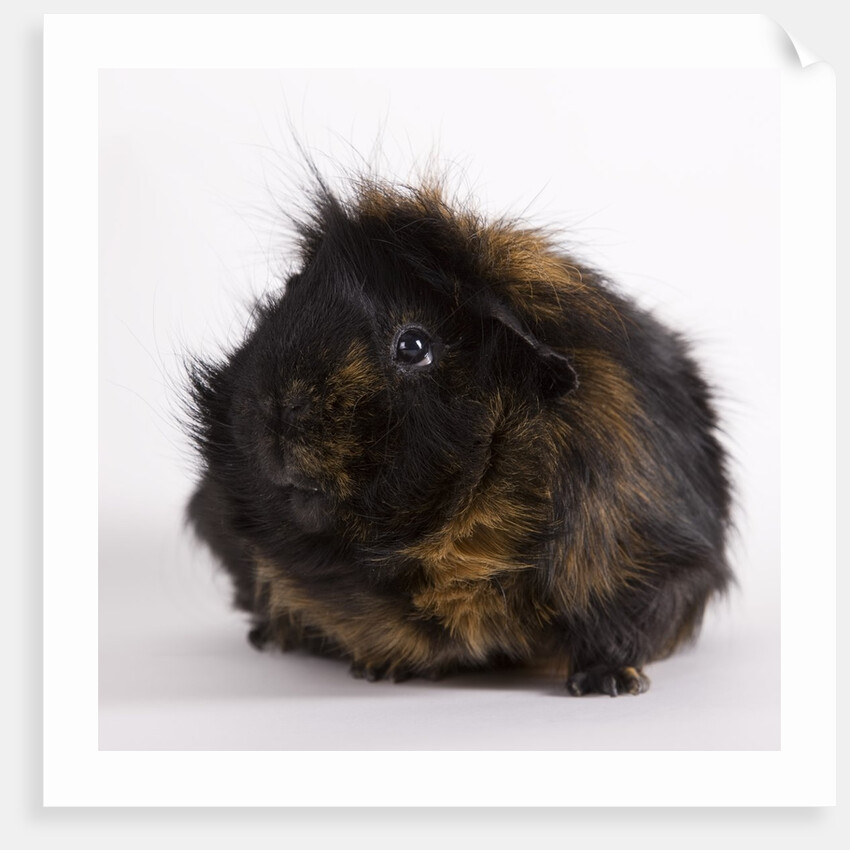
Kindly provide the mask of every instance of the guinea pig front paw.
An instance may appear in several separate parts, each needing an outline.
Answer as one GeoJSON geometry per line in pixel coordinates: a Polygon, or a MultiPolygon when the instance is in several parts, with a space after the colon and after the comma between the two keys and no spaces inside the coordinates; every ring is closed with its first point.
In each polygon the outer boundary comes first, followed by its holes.
{"type": "Polygon", "coordinates": [[[252,646],[259,651],[262,651],[266,645],[270,642],[272,636],[270,630],[269,623],[265,621],[256,624],[250,629],[247,635],[247,639],[252,646]]]}
{"type": "Polygon", "coordinates": [[[303,647],[303,636],[300,631],[289,625],[279,623],[274,626],[267,620],[260,620],[255,622],[247,635],[249,643],[256,649],[261,651],[269,644],[273,643],[283,652],[303,647]]]}
{"type": "Polygon", "coordinates": [[[568,692],[574,696],[582,696],[594,693],[607,694],[612,697],[624,694],[638,695],[647,691],[650,685],[650,681],[640,669],[631,666],[619,667],[612,667],[604,665],[598,665],[572,674],[567,680],[566,687],[568,692]]]}
{"type": "Polygon", "coordinates": [[[388,679],[395,683],[399,683],[407,680],[411,678],[413,674],[405,668],[400,666],[394,666],[388,663],[382,664],[374,664],[366,662],[352,662],[350,666],[350,673],[354,678],[363,679],[372,682],[388,679]]]}

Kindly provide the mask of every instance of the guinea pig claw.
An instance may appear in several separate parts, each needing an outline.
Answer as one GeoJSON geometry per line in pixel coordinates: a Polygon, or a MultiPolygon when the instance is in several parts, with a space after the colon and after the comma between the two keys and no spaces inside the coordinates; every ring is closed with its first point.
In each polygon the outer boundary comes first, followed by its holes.
{"type": "Polygon", "coordinates": [[[612,697],[625,694],[636,695],[643,693],[649,689],[650,681],[640,669],[632,666],[616,667],[609,667],[605,665],[598,665],[573,674],[567,679],[566,688],[572,696],[582,696],[593,693],[606,694],[612,697]]]}
{"type": "Polygon", "coordinates": [[[616,697],[618,694],[618,690],[616,678],[612,675],[609,674],[603,678],[601,685],[602,691],[612,697],[616,697]]]}
{"type": "Polygon", "coordinates": [[[589,691],[586,686],[587,674],[583,672],[579,672],[569,677],[566,684],[566,687],[569,693],[574,696],[582,696],[589,691]]]}
{"type": "Polygon", "coordinates": [[[622,670],[623,677],[627,693],[634,695],[638,695],[648,690],[650,683],[649,678],[643,674],[641,670],[631,667],[627,667],[622,670]]]}

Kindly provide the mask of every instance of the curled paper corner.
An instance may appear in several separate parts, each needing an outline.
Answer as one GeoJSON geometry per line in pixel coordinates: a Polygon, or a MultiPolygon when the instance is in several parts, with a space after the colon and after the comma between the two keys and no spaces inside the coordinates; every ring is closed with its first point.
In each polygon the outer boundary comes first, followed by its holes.
{"type": "Polygon", "coordinates": [[[775,19],[765,16],[775,29],[781,41],[780,48],[786,60],[792,62],[804,70],[813,64],[823,61],[810,50],[797,38],[790,33],[779,23],[775,19]]]}

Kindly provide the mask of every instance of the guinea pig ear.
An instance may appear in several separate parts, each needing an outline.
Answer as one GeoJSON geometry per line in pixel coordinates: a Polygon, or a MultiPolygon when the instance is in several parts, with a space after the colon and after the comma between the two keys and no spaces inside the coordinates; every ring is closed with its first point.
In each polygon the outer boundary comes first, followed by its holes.
{"type": "Polygon", "coordinates": [[[546,397],[558,397],[567,395],[575,391],[579,385],[578,377],[568,358],[541,342],[526,329],[512,312],[502,304],[494,301],[489,306],[491,315],[525,342],[532,350],[539,362],[543,379],[543,390],[546,397]]]}

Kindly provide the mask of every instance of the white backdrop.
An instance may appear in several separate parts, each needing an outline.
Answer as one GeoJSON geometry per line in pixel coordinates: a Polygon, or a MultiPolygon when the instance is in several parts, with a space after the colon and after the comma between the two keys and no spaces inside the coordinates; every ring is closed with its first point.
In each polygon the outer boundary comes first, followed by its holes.
{"type": "Polygon", "coordinates": [[[100,71],[99,470],[99,739],[101,749],[769,749],[779,747],[779,76],[764,70],[620,70],[100,71]],[[274,203],[286,207],[297,171],[289,125],[322,166],[351,162],[379,147],[383,174],[405,177],[434,152],[490,212],[522,212],[533,223],[563,225],[575,251],[695,340],[697,353],[719,389],[740,506],[733,558],[740,585],[710,616],[698,647],[649,668],[653,689],[637,699],[567,698],[560,682],[520,673],[463,677],[439,683],[370,684],[350,679],[343,664],[299,655],[257,654],[245,642],[243,617],[228,609],[228,584],[180,526],[193,478],[192,454],[174,419],[179,411],[180,363],[184,351],[210,351],[240,336],[249,301],[274,283],[286,243],[274,203]]]}

